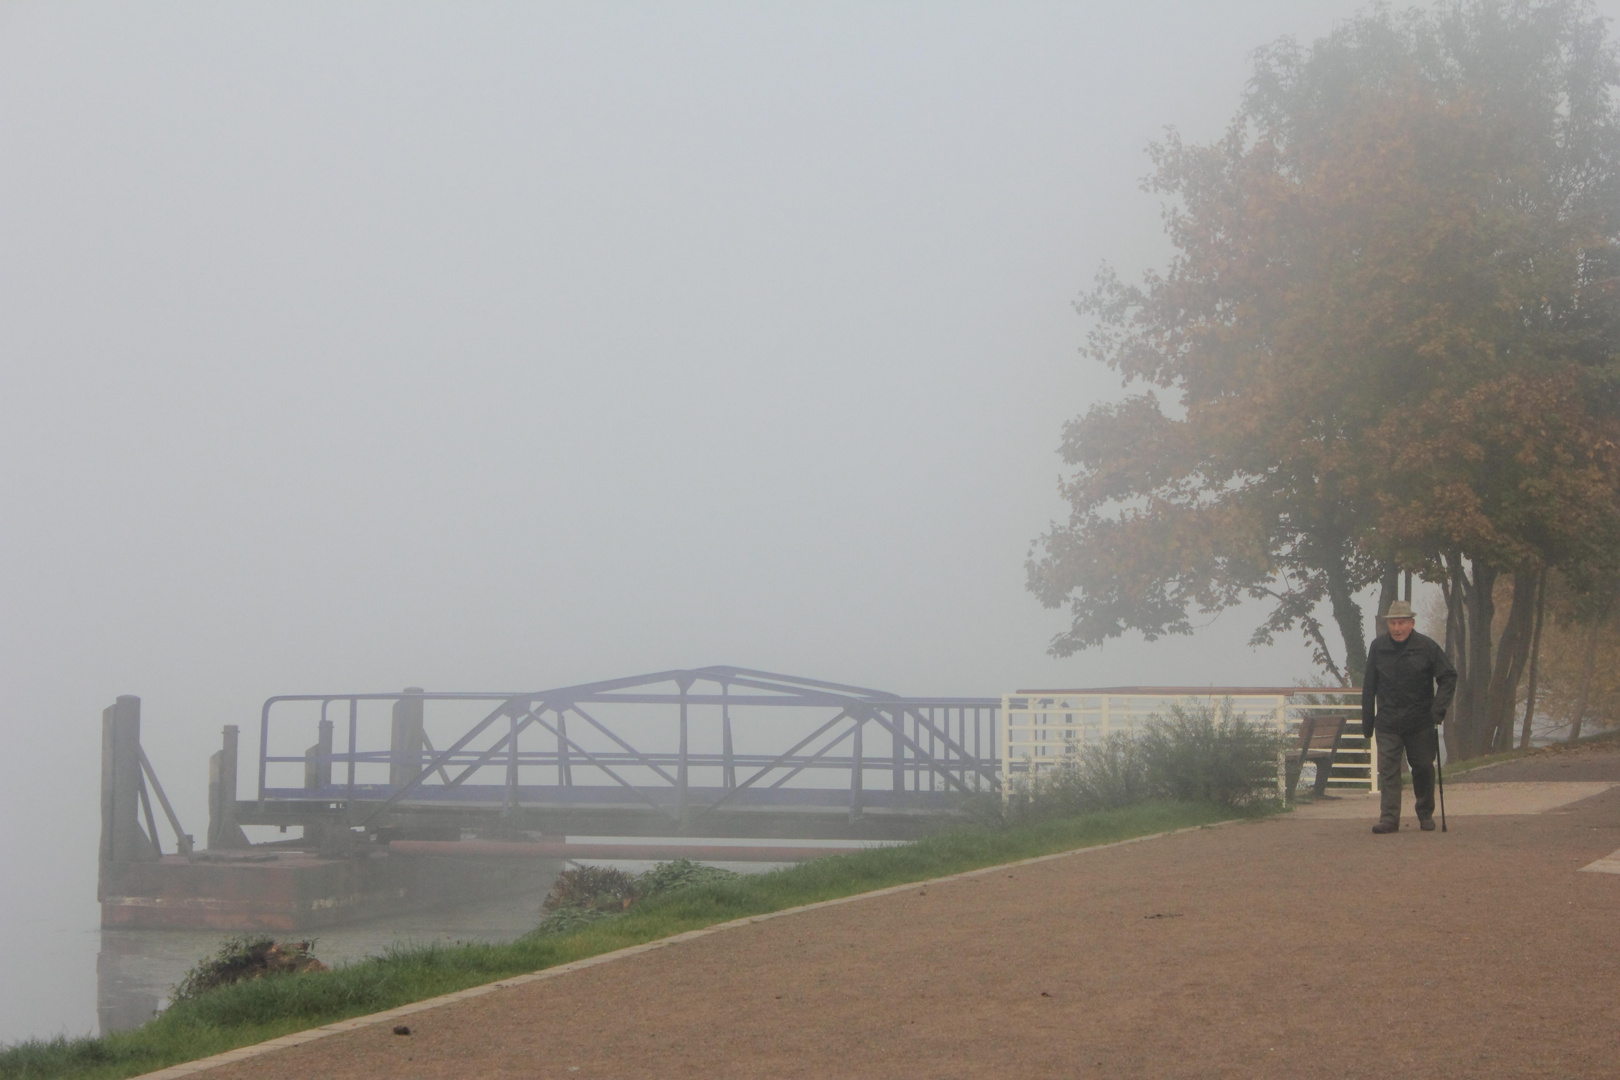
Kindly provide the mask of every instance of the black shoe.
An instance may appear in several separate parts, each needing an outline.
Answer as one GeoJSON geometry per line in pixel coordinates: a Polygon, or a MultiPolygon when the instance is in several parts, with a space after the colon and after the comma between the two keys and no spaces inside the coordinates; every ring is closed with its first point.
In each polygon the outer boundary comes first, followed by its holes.
{"type": "Polygon", "coordinates": [[[1388,834],[1397,832],[1399,828],[1398,823],[1379,822],[1372,827],[1371,831],[1376,834],[1388,834]]]}
{"type": "Polygon", "coordinates": [[[1419,824],[1422,831],[1434,831],[1436,827],[1432,818],[1420,819],[1419,824]]]}

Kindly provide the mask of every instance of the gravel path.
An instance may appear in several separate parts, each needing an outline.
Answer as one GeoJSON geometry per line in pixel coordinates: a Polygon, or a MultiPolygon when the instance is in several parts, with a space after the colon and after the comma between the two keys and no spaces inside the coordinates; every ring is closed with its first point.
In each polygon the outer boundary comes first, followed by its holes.
{"type": "Polygon", "coordinates": [[[413,1015],[408,1037],[372,1026],[208,1071],[205,1080],[472,1077],[1378,1077],[1401,1073],[1450,1077],[1605,1077],[1620,1074],[1620,1011],[1614,996],[1620,952],[1620,874],[1576,872],[1620,847],[1620,787],[1544,813],[1453,818],[1450,832],[1373,836],[1370,820],[1304,814],[1165,837],[759,923],[413,1015]]]}

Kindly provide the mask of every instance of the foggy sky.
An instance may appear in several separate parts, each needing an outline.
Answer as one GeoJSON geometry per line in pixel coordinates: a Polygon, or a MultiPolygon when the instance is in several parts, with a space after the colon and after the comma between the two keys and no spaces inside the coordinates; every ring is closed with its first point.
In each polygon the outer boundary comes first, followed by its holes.
{"type": "Polygon", "coordinates": [[[1157,200],[1138,191],[1146,143],[1172,123],[1194,140],[1215,137],[1238,104],[1250,49],[1287,33],[1309,40],[1358,6],[1349,2],[983,4],[63,4],[0,5],[0,721],[9,769],[1,790],[4,926],[74,903],[93,927],[99,711],[121,692],[144,698],[146,747],[192,832],[204,832],[205,763],[223,723],[251,724],[268,694],[401,688],[523,690],[709,662],[758,667],[920,694],[996,695],[1019,686],[1288,681],[1311,672],[1299,641],[1251,652],[1255,612],[1230,612],[1190,640],[1124,641],[1060,662],[1044,651],[1065,620],[1023,591],[1028,542],[1067,510],[1056,491],[1061,423],[1119,390],[1116,377],[1078,358],[1084,325],[1069,306],[1106,258],[1130,277],[1166,258],[1157,200]],[[50,890],[11,872],[36,867],[50,890]]]}

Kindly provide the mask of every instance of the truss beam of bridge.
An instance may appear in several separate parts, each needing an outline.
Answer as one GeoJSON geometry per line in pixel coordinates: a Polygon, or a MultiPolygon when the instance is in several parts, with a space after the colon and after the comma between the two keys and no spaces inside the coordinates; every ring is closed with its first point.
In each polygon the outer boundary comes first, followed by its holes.
{"type": "Polygon", "coordinates": [[[358,827],[402,836],[445,837],[464,829],[639,835],[697,832],[713,835],[896,835],[916,832],[959,810],[968,796],[999,793],[998,698],[908,697],[868,688],[742,668],[718,666],[667,671],[532,692],[426,692],[279,695],[264,702],[258,736],[257,798],[233,803],[235,823],[289,825],[346,832],[358,827]]]}

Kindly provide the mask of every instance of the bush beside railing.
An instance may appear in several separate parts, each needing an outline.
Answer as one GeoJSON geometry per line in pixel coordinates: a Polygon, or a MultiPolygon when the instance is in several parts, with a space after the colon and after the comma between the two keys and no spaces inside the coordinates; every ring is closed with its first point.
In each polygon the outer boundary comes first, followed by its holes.
{"type": "Polygon", "coordinates": [[[1130,806],[1153,800],[1200,802],[1235,808],[1277,797],[1277,759],[1286,739],[1267,726],[1256,724],[1235,713],[1229,701],[1218,706],[1172,704],[1167,714],[1153,716],[1135,733],[1116,732],[1065,755],[1059,762],[1034,774],[1016,779],[998,808],[987,805],[980,812],[1012,824],[1130,806]]]}

